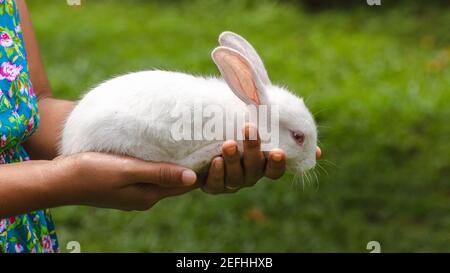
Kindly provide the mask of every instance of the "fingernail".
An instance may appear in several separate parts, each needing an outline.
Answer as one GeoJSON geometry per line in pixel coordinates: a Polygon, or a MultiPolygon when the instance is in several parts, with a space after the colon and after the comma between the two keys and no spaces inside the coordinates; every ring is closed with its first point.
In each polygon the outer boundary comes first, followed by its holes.
{"type": "Polygon", "coordinates": [[[227,149],[227,153],[230,155],[234,155],[236,152],[236,146],[234,145],[228,148],[227,149]]]}
{"type": "Polygon", "coordinates": [[[316,149],[316,159],[320,159],[322,153],[320,147],[317,146],[316,149]]]}
{"type": "Polygon", "coordinates": [[[277,162],[281,161],[282,159],[282,155],[278,153],[275,153],[272,157],[273,160],[277,162]]]}
{"type": "Polygon", "coordinates": [[[182,173],[182,179],[183,183],[187,185],[191,185],[195,183],[196,179],[196,173],[191,170],[184,170],[182,173]]]}

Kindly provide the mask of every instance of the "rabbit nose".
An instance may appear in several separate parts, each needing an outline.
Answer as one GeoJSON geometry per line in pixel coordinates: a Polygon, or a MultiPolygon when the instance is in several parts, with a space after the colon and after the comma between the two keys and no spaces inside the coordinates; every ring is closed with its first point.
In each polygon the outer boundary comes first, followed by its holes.
{"type": "Polygon", "coordinates": [[[321,151],[320,147],[317,146],[316,149],[316,159],[320,159],[321,155],[321,151]]]}

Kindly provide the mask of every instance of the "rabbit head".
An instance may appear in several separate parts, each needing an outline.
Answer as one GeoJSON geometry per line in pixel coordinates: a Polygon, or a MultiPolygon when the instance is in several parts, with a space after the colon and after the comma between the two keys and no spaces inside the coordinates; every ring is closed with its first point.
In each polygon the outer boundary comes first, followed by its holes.
{"type": "Polygon", "coordinates": [[[212,57],[220,71],[222,76],[235,95],[248,105],[257,105],[255,106],[267,105],[268,107],[276,105],[279,112],[279,146],[286,152],[287,166],[287,170],[297,173],[302,173],[314,167],[316,163],[317,131],[315,123],[312,115],[305,105],[303,99],[295,95],[283,87],[277,86],[272,84],[268,76],[267,72],[261,59],[255,50],[243,37],[231,32],[223,32],[219,38],[220,46],[214,49],[212,53],[212,57]]]}

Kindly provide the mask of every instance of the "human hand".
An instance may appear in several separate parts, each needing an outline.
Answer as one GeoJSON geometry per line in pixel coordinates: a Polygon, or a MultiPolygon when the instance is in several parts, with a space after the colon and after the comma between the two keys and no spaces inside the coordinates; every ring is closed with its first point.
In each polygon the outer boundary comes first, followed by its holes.
{"type": "Polygon", "coordinates": [[[202,186],[202,190],[210,194],[227,193],[233,193],[244,187],[249,187],[254,185],[264,176],[273,179],[279,179],[284,173],[286,164],[284,151],[280,149],[274,149],[268,152],[267,159],[261,150],[261,142],[259,137],[255,140],[249,140],[252,130],[258,130],[253,124],[246,124],[244,131],[245,140],[243,142],[243,149],[242,159],[236,141],[232,140],[225,141],[222,147],[222,156],[215,157],[212,161],[205,182],[202,186]]]}
{"type": "MultiPolygon", "coordinates": [[[[232,140],[226,141],[222,146],[222,155],[213,159],[209,170],[207,176],[202,179],[206,181],[202,186],[202,190],[207,193],[213,194],[226,193],[233,193],[244,187],[249,187],[255,185],[263,176],[273,179],[277,179],[283,176],[286,164],[284,151],[280,149],[274,149],[268,152],[266,157],[261,150],[261,142],[259,137],[255,140],[249,140],[250,132],[257,129],[253,124],[247,124],[244,128],[244,133],[245,139],[243,142],[244,151],[241,159],[241,157],[236,141],[232,140]]],[[[321,150],[318,146],[316,149],[316,158],[319,159],[321,155],[321,150]]]]}
{"type": "Polygon", "coordinates": [[[198,186],[196,182],[196,174],[187,168],[165,163],[150,163],[131,157],[100,153],[89,152],[63,157],[59,157],[53,161],[66,177],[64,185],[58,185],[58,196],[63,199],[59,203],[77,204],[120,209],[125,210],[147,210],[163,198],[178,195],[190,191],[198,186]]]}

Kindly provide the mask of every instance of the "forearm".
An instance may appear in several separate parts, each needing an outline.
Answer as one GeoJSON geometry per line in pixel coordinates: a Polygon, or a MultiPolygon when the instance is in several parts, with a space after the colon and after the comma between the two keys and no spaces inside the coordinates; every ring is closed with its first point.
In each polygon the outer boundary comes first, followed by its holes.
{"type": "Polygon", "coordinates": [[[63,161],[56,162],[43,160],[41,161],[30,161],[18,163],[2,165],[0,167],[0,179],[1,183],[0,192],[0,219],[40,209],[65,205],[74,201],[71,195],[71,191],[66,188],[71,186],[70,172],[70,168],[61,165],[68,164],[63,161]]]}
{"type": "Polygon", "coordinates": [[[49,97],[45,97],[40,99],[38,103],[40,118],[40,124],[37,131],[25,144],[27,150],[33,160],[43,159],[50,160],[57,156],[58,146],[62,129],[65,121],[68,115],[76,104],[72,101],[60,100],[49,97]]]}
{"type": "Polygon", "coordinates": [[[36,133],[29,139],[25,145],[32,159],[53,159],[57,154],[57,147],[61,128],[68,113],[72,110],[75,103],[68,101],[53,99],[50,85],[45,70],[39,50],[38,44],[33,29],[31,19],[26,4],[24,0],[17,0],[16,2],[19,9],[19,13],[21,18],[21,25],[23,33],[31,82],[38,99],[39,109],[41,120],[40,125],[36,133]]]}

